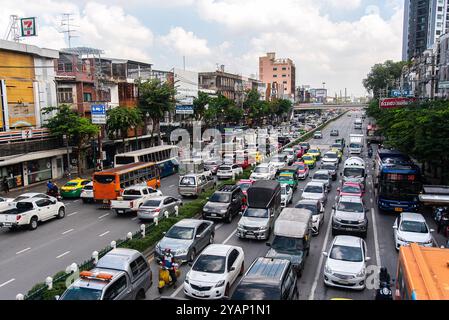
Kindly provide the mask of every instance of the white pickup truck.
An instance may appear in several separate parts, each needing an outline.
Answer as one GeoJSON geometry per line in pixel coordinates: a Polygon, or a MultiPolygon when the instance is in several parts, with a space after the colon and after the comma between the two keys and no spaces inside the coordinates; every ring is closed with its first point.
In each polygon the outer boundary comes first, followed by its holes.
{"type": "Polygon", "coordinates": [[[157,197],[163,195],[161,191],[145,186],[133,186],[125,189],[122,196],[117,198],[117,200],[111,200],[111,209],[114,210],[118,214],[123,214],[130,211],[137,212],[140,206],[147,200],[153,197],[157,197]]]}
{"type": "Polygon", "coordinates": [[[18,202],[1,211],[0,212],[0,227],[8,227],[11,229],[15,229],[22,226],[27,226],[31,230],[35,230],[38,226],[38,222],[49,220],[55,218],[61,219],[65,217],[65,205],[61,202],[56,201],[55,199],[39,198],[29,198],[18,202]]]}

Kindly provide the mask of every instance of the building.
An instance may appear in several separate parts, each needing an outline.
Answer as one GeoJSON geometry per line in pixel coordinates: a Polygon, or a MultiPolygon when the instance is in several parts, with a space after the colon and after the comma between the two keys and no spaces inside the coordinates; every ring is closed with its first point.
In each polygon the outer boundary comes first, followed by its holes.
{"type": "Polygon", "coordinates": [[[441,98],[448,99],[449,97],[449,33],[447,33],[440,37],[439,56],[439,61],[438,65],[439,69],[438,76],[438,92],[437,96],[441,98]]]}
{"type": "Polygon", "coordinates": [[[438,38],[449,30],[449,0],[405,0],[404,9],[403,45],[403,52],[402,57],[404,61],[409,60],[422,54],[425,50],[430,49],[434,46],[438,38]]]}
{"type": "Polygon", "coordinates": [[[328,90],[324,88],[312,88],[309,90],[310,94],[310,101],[314,103],[325,103],[327,102],[328,90]]]}
{"type": "Polygon", "coordinates": [[[296,69],[295,65],[291,59],[276,59],[276,54],[272,52],[263,57],[259,57],[259,78],[267,87],[268,99],[279,98],[290,99],[293,103],[295,99],[296,77],[296,69]]]}
{"type": "Polygon", "coordinates": [[[200,89],[205,90],[213,90],[216,95],[222,95],[230,99],[235,101],[238,106],[241,102],[243,90],[242,78],[240,75],[228,73],[224,71],[224,66],[221,66],[220,70],[212,72],[203,72],[199,73],[199,85],[200,89]]]}

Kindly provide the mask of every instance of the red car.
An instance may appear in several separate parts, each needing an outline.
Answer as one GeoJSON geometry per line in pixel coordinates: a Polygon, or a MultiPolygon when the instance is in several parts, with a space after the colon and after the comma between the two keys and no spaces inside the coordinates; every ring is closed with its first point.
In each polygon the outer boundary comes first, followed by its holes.
{"type": "Polygon", "coordinates": [[[363,197],[364,192],[363,189],[362,185],[360,183],[350,182],[345,182],[342,187],[337,189],[337,192],[338,190],[340,196],[352,196],[363,197]]]}
{"type": "Polygon", "coordinates": [[[242,209],[244,209],[246,208],[247,200],[247,190],[253,185],[255,181],[254,180],[242,179],[243,180],[239,180],[236,185],[240,186],[240,187],[242,191],[245,196],[243,203],[242,209]]]}
{"type": "Polygon", "coordinates": [[[295,166],[299,167],[297,171],[298,179],[306,180],[309,175],[309,170],[308,165],[307,165],[303,162],[296,162],[292,165],[295,166]]]}

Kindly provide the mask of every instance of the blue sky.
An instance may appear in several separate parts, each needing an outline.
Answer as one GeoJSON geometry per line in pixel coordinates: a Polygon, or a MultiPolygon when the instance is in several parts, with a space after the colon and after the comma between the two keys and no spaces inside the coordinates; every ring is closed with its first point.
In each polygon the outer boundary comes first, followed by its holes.
{"type": "Polygon", "coordinates": [[[327,83],[331,96],[347,87],[349,93],[359,96],[367,94],[360,83],[373,64],[388,59],[399,60],[401,55],[403,0],[276,0],[209,0],[116,0],[41,0],[37,1],[19,0],[0,0],[0,35],[6,30],[10,13],[22,16],[34,16],[38,18],[39,36],[24,42],[56,49],[67,47],[67,42],[60,30],[60,15],[66,12],[73,13],[78,27],[74,45],[102,48],[108,57],[127,58],[153,63],[156,69],[169,69],[182,66],[182,56],[186,56],[187,68],[196,71],[213,71],[217,63],[225,65],[227,71],[250,75],[258,72],[258,57],[269,51],[275,51],[278,57],[288,57],[293,59],[297,67],[297,84],[320,86],[323,81],[327,83]]]}

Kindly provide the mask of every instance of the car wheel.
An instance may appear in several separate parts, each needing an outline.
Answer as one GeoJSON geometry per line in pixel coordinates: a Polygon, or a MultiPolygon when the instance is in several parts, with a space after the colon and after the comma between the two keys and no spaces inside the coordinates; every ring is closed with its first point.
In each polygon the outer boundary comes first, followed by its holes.
{"type": "Polygon", "coordinates": [[[140,290],[136,296],[136,299],[134,300],[145,300],[146,296],[144,291],[142,290],[140,290]]]}
{"type": "Polygon", "coordinates": [[[337,235],[337,231],[334,229],[332,229],[332,236],[333,236],[337,235]]]}
{"type": "Polygon", "coordinates": [[[57,218],[59,219],[63,219],[65,216],[65,209],[61,207],[58,212],[57,218]]]}
{"type": "Polygon", "coordinates": [[[32,217],[30,221],[29,228],[30,230],[34,230],[37,229],[38,225],[38,219],[37,217],[33,217],[33,219],[32,217]]]}
{"type": "Polygon", "coordinates": [[[82,200],[84,204],[88,203],[88,199],[86,198],[82,198],[82,200]]]}
{"type": "Polygon", "coordinates": [[[239,272],[239,276],[242,276],[244,273],[244,262],[242,262],[241,267],[239,272]]]}
{"type": "Polygon", "coordinates": [[[232,218],[233,218],[231,213],[230,212],[226,219],[226,222],[230,224],[231,222],[232,224],[232,218]]]}
{"type": "Polygon", "coordinates": [[[229,284],[227,284],[226,287],[224,295],[227,297],[229,297],[230,289],[229,284]]]}

